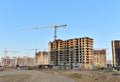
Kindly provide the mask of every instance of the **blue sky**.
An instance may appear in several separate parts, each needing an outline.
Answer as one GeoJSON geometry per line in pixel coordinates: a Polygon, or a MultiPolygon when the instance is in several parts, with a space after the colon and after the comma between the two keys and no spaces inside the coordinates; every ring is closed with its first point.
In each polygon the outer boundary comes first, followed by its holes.
{"type": "Polygon", "coordinates": [[[55,24],[59,25],[67,23],[65,24],[69,25],[65,28],[59,28],[57,34],[58,38],[59,38],[64,40],[72,38],[77,38],[81,37],[86,36],[90,37],[94,39],[94,47],[97,48],[108,48],[107,53],[107,59],[112,59],[111,46],[111,41],[115,39],[120,39],[120,0],[58,0],[9,0],[0,0],[0,56],[1,58],[4,54],[4,49],[6,48],[11,51],[16,51],[19,53],[8,53],[9,56],[15,56],[22,55],[20,56],[27,55],[34,56],[34,51],[28,49],[38,48],[43,49],[48,47],[48,43],[49,41],[53,41],[54,37],[54,30],[53,28],[49,28],[37,30],[27,31],[29,30],[22,30],[20,29],[27,28],[36,27],[41,26],[39,27],[46,26],[50,26],[55,24]]]}

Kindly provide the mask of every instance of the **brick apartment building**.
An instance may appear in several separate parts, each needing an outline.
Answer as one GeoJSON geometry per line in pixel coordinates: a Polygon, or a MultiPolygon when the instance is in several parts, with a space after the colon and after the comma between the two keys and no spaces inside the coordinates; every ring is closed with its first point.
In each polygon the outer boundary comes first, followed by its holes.
{"type": "Polygon", "coordinates": [[[62,66],[67,66],[71,68],[72,68],[76,65],[81,65],[81,67],[86,68],[86,69],[90,67],[92,65],[93,61],[93,39],[88,37],[84,37],[80,38],[76,38],[65,40],[61,40],[59,39],[52,42],[49,42],[49,47],[48,51],[50,56],[50,64],[52,65],[59,66],[64,65],[62,66]]]}

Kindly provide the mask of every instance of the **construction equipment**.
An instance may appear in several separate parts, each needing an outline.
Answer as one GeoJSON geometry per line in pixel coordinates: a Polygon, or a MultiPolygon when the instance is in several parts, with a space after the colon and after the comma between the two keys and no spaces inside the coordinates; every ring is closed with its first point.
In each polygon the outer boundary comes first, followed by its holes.
{"type": "Polygon", "coordinates": [[[4,56],[6,57],[8,52],[15,53],[17,52],[13,51],[8,51],[6,47],[4,53],[5,53],[4,56]]]}
{"type": "Polygon", "coordinates": [[[28,28],[25,30],[37,30],[42,28],[46,28],[51,27],[49,28],[54,28],[54,40],[58,39],[57,38],[57,28],[60,27],[66,27],[68,25],[64,24],[62,25],[56,25],[43,27],[38,27],[32,28],[28,28]]]}
{"type": "Polygon", "coordinates": [[[43,49],[33,48],[35,49],[31,49],[29,50],[34,50],[35,51],[35,55],[36,54],[38,50],[46,51],[45,50],[47,49],[43,49]]]}

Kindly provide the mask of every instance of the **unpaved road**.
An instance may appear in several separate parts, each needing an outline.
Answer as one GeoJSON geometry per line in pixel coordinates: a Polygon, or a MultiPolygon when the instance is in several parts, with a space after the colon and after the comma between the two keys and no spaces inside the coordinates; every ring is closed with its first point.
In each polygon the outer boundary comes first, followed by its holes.
{"type": "Polygon", "coordinates": [[[10,70],[8,71],[4,71],[0,72],[0,82],[77,82],[71,78],[66,77],[62,76],[58,73],[50,74],[43,72],[32,70],[10,70]]]}

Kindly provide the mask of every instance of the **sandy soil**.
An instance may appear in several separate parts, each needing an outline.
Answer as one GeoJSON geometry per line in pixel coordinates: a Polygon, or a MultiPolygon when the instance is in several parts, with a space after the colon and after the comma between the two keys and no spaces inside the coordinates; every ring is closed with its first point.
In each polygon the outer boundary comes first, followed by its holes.
{"type": "Polygon", "coordinates": [[[34,70],[15,70],[1,71],[0,74],[0,82],[120,82],[120,72],[118,71],[84,71],[68,70],[50,70],[46,69],[48,70],[38,70],[40,71],[34,70]]]}
{"type": "Polygon", "coordinates": [[[9,71],[4,71],[0,72],[0,82],[75,82],[75,80],[74,80],[69,77],[65,77],[61,75],[56,73],[54,74],[44,72],[32,70],[7,70],[9,71]]]}
{"type": "Polygon", "coordinates": [[[69,70],[42,70],[48,73],[58,73],[62,75],[63,76],[69,77],[72,78],[78,82],[120,82],[120,72],[118,71],[83,71],[69,70]]]}

